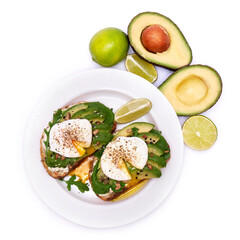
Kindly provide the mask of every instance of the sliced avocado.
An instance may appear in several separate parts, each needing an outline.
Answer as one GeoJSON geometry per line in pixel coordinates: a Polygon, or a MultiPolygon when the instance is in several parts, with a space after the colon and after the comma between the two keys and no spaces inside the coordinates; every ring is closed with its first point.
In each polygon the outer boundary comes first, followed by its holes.
{"type": "Polygon", "coordinates": [[[97,123],[92,124],[93,131],[96,129],[104,129],[110,132],[112,131],[113,126],[111,125],[110,124],[97,122],[97,123]]]}
{"type": "Polygon", "coordinates": [[[97,114],[93,113],[94,114],[90,114],[84,117],[85,119],[89,120],[91,124],[94,123],[101,122],[99,123],[104,122],[105,118],[105,116],[101,115],[103,116],[101,116],[97,114]]]}
{"type": "Polygon", "coordinates": [[[89,120],[91,124],[99,123],[103,123],[105,120],[106,119],[101,117],[97,117],[89,120]]]}
{"type": "Polygon", "coordinates": [[[105,145],[107,144],[112,140],[113,136],[111,133],[104,130],[100,130],[97,134],[93,136],[92,143],[94,145],[100,145],[98,144],[105,145]]]}
{"type": "Polygon", "coordinates": [[[83,109],[74,113],[72,117],[73,118],[84,118],[86,115],[96,113],[99,111],[98,108],[86,108],[88,109],[83,109]]]}
{"type": "Polygon", "coordinates": [[[153,153],[149,153],[148,156],[148,163],[149,163],[156,166],[160,168],[162,168],[166,166],[166,160],[164,156],[165,155],[159,156],[153,153]]]}
{"type": "Polygon", "coordinates": [[[149,132],[155,133],[161,135],[163,133],[161,131],[154,129],[153,129],[149,132]]]}
{"type": "Polygon", "coordinates": [[[137,180],[152,178],[159,178],[161,175],[161,170],[157,167],[153,165],[149,164],[145,165],[143,169],[139,169],[132,166],[131,164],[127,163],[127,165],[129,172],[131,175],[132,179],[139,179],[137,180]]]}
{"type": "Polygon", "coordinates": [[[152,12],[143,12],[134,17],[130,23],[128,27],[128,33],[129,41],[134,51],[141,57],[147,61],[157,65],[171,69],[178,69],[182,67],[190,64],[192,60],[192,53],[191,49],[184,36],[176,24],[170,19],[158,13],[152,12]],[[164,34],[168,36],[170,43],[166,50],[162,52],[152,52],[148,50],[143,44],[142,38],[144,30],[151,26],[160,26],[163,30],[164,34]]]}
{"type": "Polygon", "coordinates": [[[109,124],[113,124],[114,120],[114,115],[112,109],[109,108],[102,104],[103,103],[97,102],[90,102],[92,103],[88,103],[88,107],[91,108],[98,108],[99,112],[103,113],[105,116],[105,120],[104,122],[109,124]]]}
{"type": "Polygon", "coordinates": [[[88,104],[86,103],[81,103],[76,105],[75,105],[71,107],[64,111],[63,111],[62,115],[62,119],[59,121],[62,122],[64,120],[68,113],[69,114],[70,114],[71,119],[73,115],[77,112],[81,110],[86,109],[88,108],[88,104]]]}
{"type": "Polygon", "coordinates": [[[153,129],[150,131],[151,132],[138,134],[138,138],[139,137],[145,141],[148,145],[149,159],[152,159],[153,161],[158,163],[160,167],[165,167],[166,165],[166,159],[167,161],[170,157],[170,149],[168,144],[164,137],[162,136],[160,131],[153,129]]]}
{"type": "Polygon", "coordinates": [[[152,153],[158,156],[160,156],[164,154],[164,150],[163,152],[156,144],[147,144],[148,149],[148,153],[152,154],[150,153],[152,153]]]}
{"type": "Polygon", "coordinates": [[[161,135],[157,134],[158,133],[148,132],[144,132],[139,134],[138,135],[137,137],[141,138],[143,140],[147,143],[151,143],[153,144],[157,143],[160,139],[161,135]]]}
{"type": "Polygon", "coordinates": [[[207,110],[213,106],[218,100],[221,95],[222,89],[222,83],[221,78],[217,72],[212,68],[208,66],[204,65],[192,65],[180,69],[175,72],[171,75],[159,86],[159,90],[164,94],[172,105],[178,115],[184,116],[195,115],[203,112],[207,110]]]}
{"type": "Polygon", "coordinates": [[[117,133],[114,137],[113,139],[114,141],[117,137],[121,136],[128,137],[133,135],[132,128],[136,128],[138,129],[138,133],[147,132],[149,132],[152,128],[153,130],[154,125],[149,123],[143,122],[136,122],[131,124],[130,124],[122,129],[118,132],[117,133]]]}
{"type": "Polygon", "coordinates": [[[107,129],[103,128],[104,129],[92,129],[93,131],[93,135],[95,135],[100,132],[106,132],[110,133],[112,132],[107,129]],[[99,132],[95,133],[95,131],[96,130],[99,132]]]}
{"type": "Polygon", "coordinates": [[[91,120],[98,118],[104,119],[103,120],[104,122],[105,118],[105,114],[101,113],[92,113],[87,115],[85,117],[83,117],[91,122],[91,120]]]}

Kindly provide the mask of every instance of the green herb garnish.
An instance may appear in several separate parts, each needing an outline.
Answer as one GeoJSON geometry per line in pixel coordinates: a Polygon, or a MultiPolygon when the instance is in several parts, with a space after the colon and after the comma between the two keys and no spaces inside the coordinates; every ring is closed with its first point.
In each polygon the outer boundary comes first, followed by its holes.
{"type": "Polygon", "coordinates": [[[80,191],[80,192],[84,193],[85,191],[89,191],[89,188],[87,183],[84,183],[80,180],[75,181],[76,179],[76,175],[74,175],[68,180],[62,180],[65,181],[67,185],[67,188],[70,192],[71,190],[72,185],[78,186],[77,187],[80,191]]]}
{"type": "MultiPolygon", "coordinates": [[[[125,183],[123,182],[111,179],[110,179],[108,183],[101,182],[98,178],[97,175],[98,175],[98,171],[100,171],[100,167],[99,166],[100,161],[99,159],[94,167],[93,172],[91,178],[93,191],[97,194],[104,194],[108,193],[111,188],[113,192],[121,192],[123,189],[125,185],[125,183]],[[117,185],[120,184],[120,187],[117,185]]],[[[95,156],[101,154],[100,150],[95,156]]]]}
{"type": "Polygon", "coordinates": [[[139,129],[135,127],[133,128],[132,129],[133,136],[136,136],[134,137],[138,136],[138,131],[139,129]]]}
{"type": "Polygon", "coordinates": [[[45,129],[44,130],[45,133],[47,137],[46,141],[44,141],[44,142],[46,149],[46,154],[47,156],[47,152],[48,148],[47,150],[49,143],[49,134],[52,127],[54,125],[59,122],[62,117],[62,110],[61,109],[57,110],[53,115],[53,119],[52,122],[49,122],[49,130],[45,129]]]}

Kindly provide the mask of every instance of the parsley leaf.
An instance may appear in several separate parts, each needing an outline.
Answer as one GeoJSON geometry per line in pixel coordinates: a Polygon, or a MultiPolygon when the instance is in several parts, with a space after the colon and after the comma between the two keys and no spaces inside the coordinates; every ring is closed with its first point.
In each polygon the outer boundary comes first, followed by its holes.
{"type": "Polygon", "coordinates": [[[74,174],[70,179],[66,181],[64,180],[65,181],[67,185],[67,189],[70,191],[71,190],[71,186],[73,185],[77,186],[79,190],[83,193],[86,191],[89,191],[89,188],[87,184],[83,183],[82,182],[81,180],[77,181],[79,180],[75,181],[76,180],[76,176],[74,174]]]}
{"type": "Polygon", "coordinates": [[[49,134],[51,129],[53,125],[59,122],[62,117],[62,111],[63,110],[59,109],[53,114],[53,118],[52,122],[49,122],[49,130],[45,129],[44,130],[45,133],[47,137],[46,141],[44,141],[44,142],[46,149],[46,154],[47,156],[47,152],[48,148],[47,150],[49,143],[49,134]]]}
{"type": "Polygon", "coordinates": [[[53,121],[51,122],[49,122],[50,129],[54,124],[58,123],[58,122],[62,117],[62,111],[63,110],[59,109],[54,113],[53,117],[53,121]]]}
{"type": "Polygon", "coordinates": [[[121,192],[125,186],[125,183],[121,181],[113,180],[111,180],[110,183],[111,185],[111,189],[114,191],[112,192],[118,193],[116,192],[121,192]],[[117,188],[118,186],[118,189],[115,188],[117,188]],[[119,186],[118,185],[119,183],[119,186]]]}
{"type": "Polygon", "coordinates": [[[135,127],[133,129],[132,127],[133,136],[137,136],[138,135],[138,131],[139,129],[135,127]]]}

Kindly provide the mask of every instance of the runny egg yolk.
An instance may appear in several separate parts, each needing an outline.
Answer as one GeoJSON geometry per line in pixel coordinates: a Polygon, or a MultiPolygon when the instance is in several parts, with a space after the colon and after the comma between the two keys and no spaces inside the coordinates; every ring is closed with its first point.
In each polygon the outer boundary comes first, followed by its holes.
{"type": "Polygon", "coordinates": [[[74,145],[78,152],[80,156],[80,157],[84,155],[86,151],[82,146],[82,143],[81,142],[76,140],[72,140],[73,145],[74,145]]]}
{"type": "Polygon", "coordinates": [[[91,158],[87,158],[79,165],[81,166],[79,166],[72,171],[71,171],[69,175],[72,176],[74,175],[80,178],[78,179],[80,180],[84,183],[88,180],[89,176],[89,172],[91,167],[91,163],[92,159],[91,158]]]}

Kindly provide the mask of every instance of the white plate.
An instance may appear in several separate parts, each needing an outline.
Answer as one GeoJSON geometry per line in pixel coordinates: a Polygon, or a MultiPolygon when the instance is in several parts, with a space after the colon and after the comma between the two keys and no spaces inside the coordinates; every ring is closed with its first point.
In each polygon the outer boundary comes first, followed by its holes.
{"type": "MultiPolygon", "coordinates": [[[[95,70],[81,72],[59,82],[42,97],[31,116],[27,125],[24,140],[24,157],[28,173],[31,181],[35,189],[44,202],[52,209],[62,216],[73,222],[86,226],[102,228],[118,226],[132,222],[146,215],[158,206],[167,196],[175,184],[181,168],[183,152],[183,142],[180,124],[175,112],[170,104],[157,88],[147,81],[138,76],[125,71],[110,69],[99,69],[95,70]],[[171,159],[166,167],[162,172],[162,177],[159,179],[152,179],[140,192],[129,198],[119,202],[105,202],[98,198],[91,192],[83,194],[73,187],[72,191],[68,191],[65,183],[52,178],[47,174],[40,161],[40,138],[43,130],[52,119],[52,115],[55,110],[71,103],[75,103],[81,100],[92,101],[99,101],[115,111],[122,105],[131,100],[138,98],[148,98],[152,103],[152,108],[150,112],[136,121],[146,121],[155,124],[155,128],[160,129],[170,146],[171,152],[171,159]]],[[[118,128],[121,128],[125,125],[119,125],[118,128]]]]}

